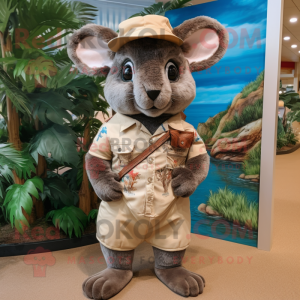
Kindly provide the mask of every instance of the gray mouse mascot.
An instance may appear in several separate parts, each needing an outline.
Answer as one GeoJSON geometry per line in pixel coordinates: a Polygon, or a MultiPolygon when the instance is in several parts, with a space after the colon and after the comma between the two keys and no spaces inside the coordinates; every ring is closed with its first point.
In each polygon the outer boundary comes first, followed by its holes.
{"type": "Polygon", "coordinates": [[[228,43],[228,34],[223,26],[217,21],[209,17],[201,16],[186,21],[173,29],[165,16],[149,15],[142,17],[135,17],[120,23],[118,34],[109,28],[93,24],[86,25],[72,35],[68,44],[68,54],[80,71],[91,76],[106,76],[106,81],[104,91],[107,101],[116,114],[100,128],[86,156],[88,177],[101,202],[97,219],[97,236],[107,265],[106,269],[88,278],[83,284],[83,292],[90,299],[109,299],[118,293],[129,283],[133,276],[132,265],[134,250],[138,245],[145,241],[152,245],[155,259],[155,274],[169,289],[182,296],[196,296],[203,293],[205,282],[202,276],[189,271],[182,266],[182,259],[190,241],[190,211],[189,198],[208,174],[209,158],[202,140],[193,126],[187,123],[183,112],[195,98],[196,88],[191,72],[205,70],[217,63],[225,54],[228,43]]]}

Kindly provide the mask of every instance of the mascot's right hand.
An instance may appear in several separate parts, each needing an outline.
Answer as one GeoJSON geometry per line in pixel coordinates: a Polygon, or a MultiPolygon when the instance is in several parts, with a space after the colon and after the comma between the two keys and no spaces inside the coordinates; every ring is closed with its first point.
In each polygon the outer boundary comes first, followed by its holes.
{"type": "Polygon", "coordinates": [[[86,167],[88,176],[95,192],[100,199],[108,202],[121,200],[123,195],[123,189],[122,185],[118,180],[118,174],[111,171],[110,162],[97,157],[93,156],[88,153],[86,156],[86,167]]]}

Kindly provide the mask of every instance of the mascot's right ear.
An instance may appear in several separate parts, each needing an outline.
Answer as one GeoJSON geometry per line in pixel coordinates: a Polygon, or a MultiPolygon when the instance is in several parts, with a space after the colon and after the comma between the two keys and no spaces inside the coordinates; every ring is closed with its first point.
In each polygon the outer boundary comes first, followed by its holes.
{"type": "Polygon", "coordinates": [[[107,76],[113,61],[114,53],[109,49],[107,45],[110,40],[117,37],[117,33],[110,29],[106,27],[98,25],[93,24],[89,24],[84,26],[80,29],[75,32],[69,39],[67,48],[68,54],[70,58],[75,64],[78,69],[83,73],[92,76],[107,76]]]}

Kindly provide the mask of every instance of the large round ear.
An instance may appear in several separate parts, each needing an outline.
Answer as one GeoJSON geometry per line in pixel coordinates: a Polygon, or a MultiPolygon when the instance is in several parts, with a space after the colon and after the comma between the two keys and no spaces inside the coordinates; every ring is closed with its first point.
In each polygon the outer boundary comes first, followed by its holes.
{"type": "Polygon", "coordinates": [[[201,16],[185,21],[180,25],[173,29],[173,33],[184,41],[183,45],[181,47],[185,56],[188,60],[190,64],[190,68],[192,72],[204,70],[209,68],[218,62],[224,55],[227,49],[229,41],[228,33],[223,25],[222,25],[216,20],[205,16],[201,16]]]}
{"type": "Polygon", "coordinates": [[[113,61],[114,53],[108,48],[107,44],[109,41],[117,36],[117,33],[110,29],[99,25],[89,24],[84,26],[80,29],[75,32],[70,38],[68,42],[68,55],[75,64],[78,69],[83,73],[92,76],[107,76],[113,61]]]}

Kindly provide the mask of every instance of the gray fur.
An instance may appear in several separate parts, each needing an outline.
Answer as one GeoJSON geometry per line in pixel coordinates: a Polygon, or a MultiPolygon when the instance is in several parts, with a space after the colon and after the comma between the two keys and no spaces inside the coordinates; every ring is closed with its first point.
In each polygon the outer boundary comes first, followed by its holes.
{"type": "MultiPolygon", "coordinates": [[[[106,27],[94,24],[88,24],[73,33],[68,42],[67,49],[68,55],[75,64],[78,69],[83,73],[92,76],[106,76],[110,70],[107,66],[96,70],[89,67],[85,64],[77,57],[76,50],[79,43],[85,38],[91,36],[95,36],[107,43],[112,39],[116,37],[117,33],[110,29],[106,27]]],[[[109,51],[109,56],[113,59],[114,55],[113,51],[109,51]]]]}
{"type": "Polygon", "coordinates": [[[95,157],[88,153],[86,155],[86,164],[87,174],[96,194],[101,200],[109,202],[110,201],[116,201],[121,199],[123,195],[123,189],[121,183],[117,181],[118,179],[118,174],[112,172],[111,167],[111,162],[95,157]]]}
{"type": "Polygon", "coordinates": [[[182,111],[192,102],[195,97],[195,82],[189,70],[189,65],[180,47],[168,41],[148,38],[144,38],[129,42],[120,48],[116,54],[114,59],[112,68],[106,80],[104,91],[106,99],[114,111],[127,115],[144,114],[150,117],[157,117],[163,114],[169,114],[174,115],[182,111]],[[121,77],[121,72],[125,59],[130,59],[134,66],[134,77],[132,82],[124,82],[121,77]],[[169,60],[174,61],[178,66],[180,73],[179,79],[175,82],[170,82],[167,76],[165,67],[169,60]],[[161,90],[160,94],[154,101],[149,98],[147,94],[146,90],[161,90]],[[154,105],[157,109],[151,109],[154,105]]]}
{"type": "Polygon", "coordinates": [[[195,297],[202,293],[205,285],[205,281],[203,277],[195,273],[189,271],[182,267],[182,260],[185,254],[185,250],[171,252],[162,250],[157,248],[153,247],[155,259],[155,273],[158,278],[169,288],[174,292],[182,296],[186,297],[191,296],[195,297]]]}
{"type": "Polygon", "coordinates": [[[173,179],[171,183],[175,196],[180,197],[188,197],[192,195],[200,183],[204,181],[207,176],[209,168],[210,159],[208,153],[202,154],[197,156],[190,159],[186,162],[186,168],[175,168],[172,173],[172,177],[173,179]]]}
{"type": "Polygon", "coordinates": [[[126,251],[118,251],[110,249],[106,247],[102,244],[100,242],[101,249],[105,259],[108,268],[112,268],[126,270],[132,270],[132,266],[134,254],[134,250],[126,251]]]}
{"type": "Polygon", "coordinates": [[[82,286],[83,291],[84,295],[91,299],[100,300],[105,300],[110,298],[114,296],[122,290],[131,280],[133,276],[132,270],[126,270],[118,269],[108,268],[92,276],[85,280],[82,286]]]}
{"type": "Polygon", "coordinates": [[[199,275],[190,271],[186,270],[184,267],[180,266],[181,267],[177,267],[169,269],[161,269],[155,268],[155,273],[159,280],[163,282],[169,289],[178,294],[184,297],[196,297],[200,294],[202,294],[205,285],[202,277],[199,275]]]}
{"type": "MultiPolygon", "coordinates": [[[[184,40],[198,30],[204,28],[213,29],[218,35],[220,40],[220,44],[218,49],[212,57],[200,62],[193,62],[190,66],[192,72],[204,70],[209,68],[218,62],[225,54],[227,50],[229,41],[229,36],[224,26],[220,24],[217,20],[204,16],[196,17],[192,19],[187,20],[180,25],[173,29],[173,33],[177,36],[184,40]]],[[[188,52],[190,47],[185,43],[180,47],[184,53],[188,52]]]]}
{"type": "Polygon", "coordinates": [[[184,255],[186,250],[175,251],[173,252],[165,251],[155,247],[153,247],[153,250],[155,258],[155,268],[160,269],[167,269],[181,266],[184,255]]]}
{"type": "Polygon", "coordinates": [[[84,294],[88,297],[92,299],[108,299],[112,297],[118,293],[129,283],[132,278],[133,274],[132,269],[132,265],[134,254],[134,250],[128,251],[117,251],[110,249],[106,247],[100,243],[101,249],[105,259],[107,265],[106,269],[90,277],[84,281],[82,287],[84,294]]]}

